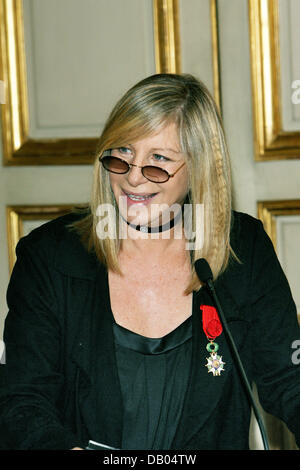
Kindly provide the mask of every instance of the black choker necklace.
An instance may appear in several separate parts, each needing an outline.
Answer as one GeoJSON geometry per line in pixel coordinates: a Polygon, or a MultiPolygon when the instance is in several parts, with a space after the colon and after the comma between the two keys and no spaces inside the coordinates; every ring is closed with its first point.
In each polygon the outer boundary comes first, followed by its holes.
{"type": "Polygon", "coordinates": [[[129,222],[124,218],[122,217],[125,222],[132,228],[141,232],[146,233],[157,233],[172,229],[177,222],[181,216],[182,211],[179,211],[175,218],[174,218],[169,222],[165,224],[154,227],[143,225],[135,225],[129,222]]]}

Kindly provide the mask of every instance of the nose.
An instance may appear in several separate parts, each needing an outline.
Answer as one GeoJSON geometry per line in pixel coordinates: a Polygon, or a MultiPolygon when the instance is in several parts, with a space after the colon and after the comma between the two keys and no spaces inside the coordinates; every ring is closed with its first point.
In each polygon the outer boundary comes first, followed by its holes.
{"type": "Polygon", "coordinates": [[[131,163],[133,164],[132,165],[126,175],[128,183],[133,187],[135,187],[148,181],[147,178],[144,177],[142,173],[142,167],[141,169],[142,164],[140,162],[139,164],[135,161],[131,163]]]}

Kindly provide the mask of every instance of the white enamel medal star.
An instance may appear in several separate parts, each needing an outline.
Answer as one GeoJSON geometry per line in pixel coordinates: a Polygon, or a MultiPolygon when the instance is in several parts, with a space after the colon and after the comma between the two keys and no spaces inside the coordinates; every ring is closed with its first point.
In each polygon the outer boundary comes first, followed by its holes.
{"type": "Polygon", "coordinates": [[[206,366],[208,369],[208,373],[212,372],[214,376],[220,376],[221,372],[225,370],[223,366],[225,365],[225,362],[222,361],[222,356],[217,355],[216,352],[211,352],[211,354],[209,358],[205,358],[207,359],[207,363],[206,366]]]}

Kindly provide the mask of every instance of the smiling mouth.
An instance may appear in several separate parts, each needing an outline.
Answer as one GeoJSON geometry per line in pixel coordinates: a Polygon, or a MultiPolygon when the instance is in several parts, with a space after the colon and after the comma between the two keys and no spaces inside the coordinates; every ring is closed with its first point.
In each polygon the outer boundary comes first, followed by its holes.
{"type": "Polygon", "coordinates": [[[130,200],[135,201],[142,201],[150,199],[156,195],[157,193],[148,194],[140,195],[129,193],[123,191],[124,193],[130,200]]]}

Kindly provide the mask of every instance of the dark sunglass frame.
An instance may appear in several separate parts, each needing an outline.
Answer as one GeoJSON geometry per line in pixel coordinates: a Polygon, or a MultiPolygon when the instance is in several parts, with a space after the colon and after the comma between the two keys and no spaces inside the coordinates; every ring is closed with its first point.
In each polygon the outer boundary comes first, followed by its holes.
{"type": "Polygon", "coordinates": [[[99,160],[102,164],[105,170],[115,174],[127,174],[131,167],[135,167],[140,168],[142,173],[145,178],[152,182],[158,183],[162,183],[167,182],[170,178],[174,177],[177,172],[182,168],[185,163],[185,162],[172,174],[170,174],[165,170],[157,166],[151,165],[140,166],[133,164],[131,164],[122,159],[121,158],[109,155],[107,155],[99,157],[99,160]],[[107,159],[113,159],[118,161],[124,163],[127,167],[126,171],[122,172],[113,171],[105,166],[105,161],[109,160],[107,159]],[[144,170],[146,169],[149,168],[161,171],[162,175],[165,175],[166,179],[162,181],[157,181],[152,179],[148,177],[144,174],[144,170]]]}

